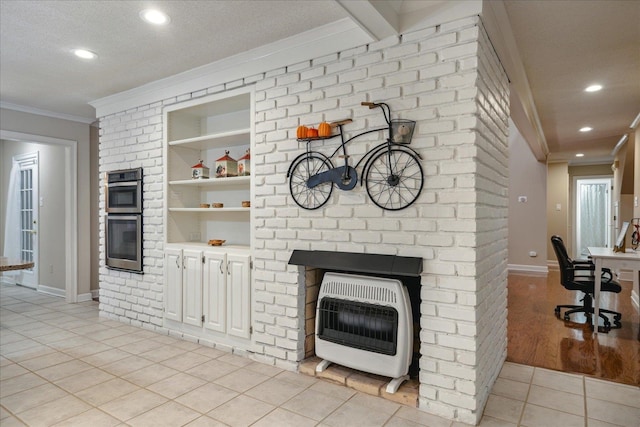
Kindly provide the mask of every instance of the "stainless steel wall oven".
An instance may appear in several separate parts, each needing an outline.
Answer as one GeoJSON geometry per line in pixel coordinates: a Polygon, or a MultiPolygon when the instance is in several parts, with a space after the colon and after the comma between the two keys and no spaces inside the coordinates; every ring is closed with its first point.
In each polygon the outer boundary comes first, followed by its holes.
{"type": "Polygon", "coordinates": [[[143,273],[142,231],[143,227],[142,214],[142,168],[121,170],[106,173],[106,218],[105,222],[106,232],[105,252],[106,256],[106,264],[107,268],[129,271],[139,273],[143,273]]]}
{"type": "Polygon", "coordinates": [[[111,213],[133,213],[142,214],[142,167],[136,169],[122,170],[107,172],[106,203],[106,212],[111,213]]]}

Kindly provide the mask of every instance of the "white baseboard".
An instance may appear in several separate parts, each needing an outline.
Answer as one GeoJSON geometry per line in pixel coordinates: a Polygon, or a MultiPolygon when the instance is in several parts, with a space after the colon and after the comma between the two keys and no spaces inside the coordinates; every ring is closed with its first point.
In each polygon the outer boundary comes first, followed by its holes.
{"type": "Polygon", "coordinates": [[[618,275],[617,280],[629,281],[633,281],[633,275],[631,270],[617,270],[616,272],[618,275]]]}
{"type": "Polygon", "coordinates": [[[508,272],[515,274],[523,274],[537,276],[546,276],[548,273],[548,266],[525,265],[513,264],[508,264],[508,272]]]}
{"type": "Polygon", "coordinates": [[[79,294],[77,297],[77,302],[81,302],[92,301],[93,299],[93,295],[90,291],[90,293],[79,294]]]}
{"type": "Polygon", "coordinates": [[[556,261],[558,260],[547,260],[547,267],[549,271],[559,271],[559,263],[556,261]]]}
{"type": "Polygon", "coordinates": [[[0,277],[0,283],[8,285],[15,285],[16,283],[14,279],[8,276],[3,275],[1,276],[0,277]]]}
{"type": "Polygon", "coordinates": [[[66,297],[66,290],[62,289],[51,287],[44,285],[38,285],[37,290],[39,292],[50,295],[59,297],[64,298],[66,297]]]}

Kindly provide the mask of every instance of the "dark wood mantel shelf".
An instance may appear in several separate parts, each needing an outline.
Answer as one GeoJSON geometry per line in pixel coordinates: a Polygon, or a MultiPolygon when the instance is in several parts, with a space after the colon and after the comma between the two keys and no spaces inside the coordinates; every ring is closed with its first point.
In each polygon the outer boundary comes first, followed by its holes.
{"type": "Polygon", "coordinates": [[[391,255],[322,251],[294,250],[288,264],[293,265],[306,266],[329,270],[369,274],[377,274],[389,276],[419,277],[422,272],[423,262],[422,258],[391,255]]]}

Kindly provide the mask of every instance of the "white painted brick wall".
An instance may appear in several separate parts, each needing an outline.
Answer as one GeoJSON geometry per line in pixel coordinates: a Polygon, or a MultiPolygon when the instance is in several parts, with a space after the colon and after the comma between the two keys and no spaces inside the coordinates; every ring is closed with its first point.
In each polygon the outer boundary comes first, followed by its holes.
{"type": "MultiPolygon", "coordinates": [[[[506,331],[503,327],[494,332],[495,321],[504,326],[505,301],[505,274],[490,275],[502,270],[506,252],[506,241],[499,231],[506,228],[506,199],[501,189],[506,187],[506,120],[508,113],[508,92],[505,75],[495,58],[477,16],[399,38],[390,38],[358,50],[299,65],[295,70],[287,70],[291,87],[309,81],[310,92],[298,96],[298,103],[293,102],[291,89],[273,98],[277,107],[286,110],[287,123],[264,116],[257,122],[258,129],[276,129],[281,132],[265,131],[260,144],[259,163],[268,163],[275,153],[286,154],[285,167],[302,151],[303,146],[291,145],[297,125],[352,118],[355,122],[344,127],[349,136],[369,127],[382,125],[377,113],[359,106],[360,101],[387,101],[391,106],[395,117],[419,120],[412,146],[423,154],[427,182],[423,193],[415,205],[400,212],[384,212],[373,205],[360,186],[348,193],[335,190],[328,204],[319,211],[307,211],[293,206],[285,213],[273,210],[279,219],[286,218],[290,234],[286,254],[295,249],[335,250],[419,256],[425,260],[423,319],[424,334],[422,368],[427,378],[440,378],[435,382],[422,382],[421,405],[425,410],[470,423],[477,422],[504,355],[506,331]],[[484,124],[478,117],[488,109],[493,121],[484,124]],[[479,95],[488,100],[495,99],[498,105],[481,105],[479,95]],[[469,381],[479,381],[476,387],[469,387],[469,381]]],[[[270,183],[265,180],[259,182],[256,193],[266,206],[272,194],[288,194],[287,182],[270,183]]],[[[287,267],[288,279],[277,262],[264,265],[277,268],[286,294],[303,292],[296,281],[297,267],[287,267]]],[[[348,148],[352,156],[364,153],[372,143],[356,141],[348,148]]],[[[303,328],[304,317],[299,316],[292,328],[303,328]]],[[[277,88],[290,88],[281,76],[277,88]]],[[[275,85],[265,78],[265,88],[275,85]]]]}
{"type": "MultiPolygon", "coordinates": [[[[304,289],[299,286],[299,268],[286,264],[293,249],[376,253],[420,257],[425,261],[421,292],[420,409],[467,423],[477,423],[506,354],[506,224],[508,82],[477,16],[471,17],[271,71],[245,79],[163,100],[101,119],[100,171],[141,166],[145,168],[145,212],[144,275],[136,275],[100,268],[100,308],[103,315],[135,325],[162,331],[163,215],[162,107],[246,84],[254,84],[256,104],[254,164],[255,199],[252,204],[255,218],[253,340],[252,359],[293,370],[304,356],[304,289]],[[336,188],[325,208],[310,212],[294,205],[285,176],[290,163],[305,147],[295,141],[296,126],[350,118],[355,121],[344,128],[348,136],[385,124],[379,111],[360,106],[361,101],[385,101],[391,106],[393,117],[418,121],[411,147],[422,154],[426,182],[417,203],[399,212],[383,211],[372,203],[361,186],[347,193],[336,188]]],[[[348,149],[356,160],[377,142],[380,135],[373,134],[351,143],[348,149]]],[[[314,149],[330,154],[336,146],[337,139],[314,145],[314,149]]],[[[100,191],[101,223],[104,215],[104,194],[100,191]]],[[[104,234],[100,234],[101,260],[104,254],[104,234]]]]}

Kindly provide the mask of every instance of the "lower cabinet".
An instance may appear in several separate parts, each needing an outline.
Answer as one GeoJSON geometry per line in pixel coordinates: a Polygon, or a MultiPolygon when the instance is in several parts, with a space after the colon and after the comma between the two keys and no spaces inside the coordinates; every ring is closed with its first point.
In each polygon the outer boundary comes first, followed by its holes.
{"type": "Polygon", "coordinates": [[[169,248],[165,249],[165,319],[200,328],[205,332],[211,331],[230,337],[249,339],[251,332],[251,269],[249,254],[243,254],[192,249],[169,248]]]}

